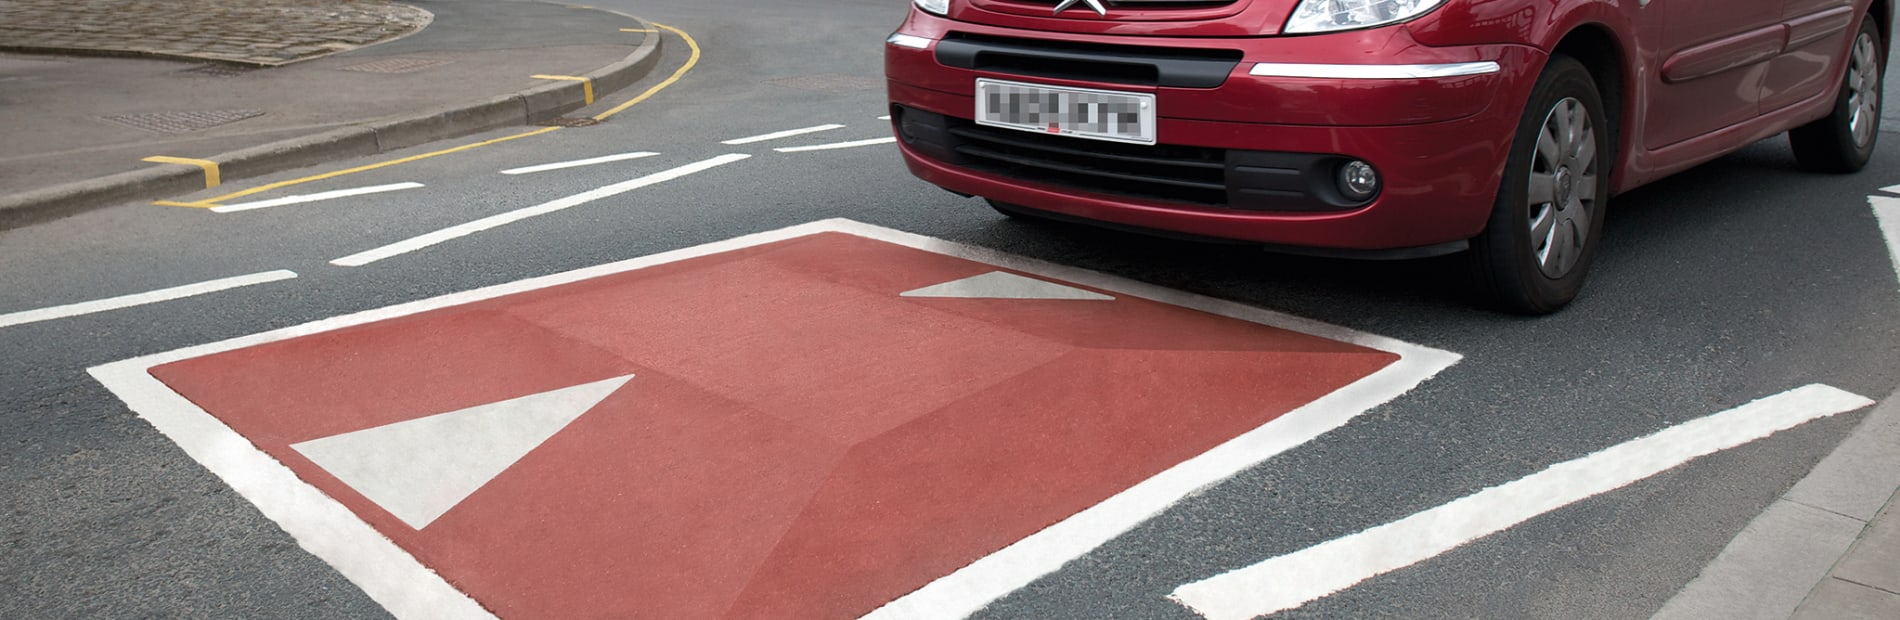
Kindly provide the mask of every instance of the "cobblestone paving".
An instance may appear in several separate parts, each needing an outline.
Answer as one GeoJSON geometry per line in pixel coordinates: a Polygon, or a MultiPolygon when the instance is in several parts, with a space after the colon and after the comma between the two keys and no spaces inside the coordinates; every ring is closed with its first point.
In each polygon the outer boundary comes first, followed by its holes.
{"type": "Polygon", "coordinates": [[[115,53],[213,60],[265,66],[281,65],[355,48],[412,32],[427,25],[433,17],[422,9],[383,0],[0,0],[0,50],[115,53]]]}

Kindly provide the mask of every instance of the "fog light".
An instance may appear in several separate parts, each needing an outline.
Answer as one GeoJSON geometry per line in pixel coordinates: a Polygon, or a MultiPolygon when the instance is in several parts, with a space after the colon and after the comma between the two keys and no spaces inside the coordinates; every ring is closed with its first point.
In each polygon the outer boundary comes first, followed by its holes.
{"type": "Polygon", "coordinates": [[[1364,201],[1378,193],[1380,182],[1377,173],[1371,165],[1359,160],[1352,160],[1339,168],[1337,184],[1344,197],[1356,201],[1364,201]]]}

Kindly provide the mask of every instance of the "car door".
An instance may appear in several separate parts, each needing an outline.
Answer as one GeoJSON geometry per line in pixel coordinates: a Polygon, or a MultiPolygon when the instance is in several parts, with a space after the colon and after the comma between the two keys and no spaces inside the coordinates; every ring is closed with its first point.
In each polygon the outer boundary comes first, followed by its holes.
{"type": "Polygon", "coordinates": [[[1772,60],[1764,79],[1761,109],[1764,113],[1791,105],[1823,93],[1831,93],[1835,84],[1834,78],[1845,55],[1841,53],[1847,44],[1856,14],[1852,0],[1783,0],[1783,23],[1787,25],[1788,39],[1787,50],[1772,60]]]}
{"type": "Polygon", "coordinates": [[[1650,0],[1642,11],[1665,21],[1653,67],[1643,145],[1654,150],[1753,118],[1758,115],[1762,87],[1771,59],[1781,52],[1783,41],[1783,0],[1650,0]]]}

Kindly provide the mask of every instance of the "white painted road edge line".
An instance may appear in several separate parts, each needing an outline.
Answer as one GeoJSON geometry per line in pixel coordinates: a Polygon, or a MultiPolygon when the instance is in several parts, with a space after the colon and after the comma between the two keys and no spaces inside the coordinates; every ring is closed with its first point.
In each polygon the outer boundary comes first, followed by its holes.
{"type": "Polygon", "coordinates": [[[739,145],[772,140],[801,135],[844,128],[843,124],[826,124],[816,126],[782,131],[748,137],[729,140],[720,143],[726,145],[739,145]]]}
{"type": "Polygon", "coordinates": [[[1869,202],[1874,211],[1879,227],[1884,236],[1895,271],[1896,277],[1900,279],[1900,198],[1877,196],[1869,196],[1869,202]]]}
{"type": "Polygon", "coordinates": [[[1751,402],[1740,407],[1691,421],[1554,466],[1527,477],[1479,492],[1407,518],[1177,588],[1169,598],[1212,620],[1241,620],[1292,609],[1374,577],[1435,557],[1452,549],[1581,500],[1625,486],[1709,454],[1742,445],[1819,418],[1869,406],[1873,400],[1817,383],[1751,402]]]}
{"type": "Polygon", "coordinates": [[[804,146],[775,148],[775,152],[786,153],[841,149],[892,143],[897,142],[895,137],[880,138],[846,142],[804,146]]]}
{"type": "Polygon", "coordinates": [[[268,272],[227,278],[111,298],[40,309],[0,314],[0,328],[107,311],[201,295],[241,287],[278,281],[298,277],[293,271],[277,270],[268,272]]]}
{"type": "Polygon", "coordinates": [[[937,580],[862,617],[875,620],[966,617],[1154,517],[1183,498],[1346,424],[1357,416],[1401,396],[1462,359],[1458,354],[1233,302],[1211,298],[991,250],[842,220],[836,225],[844,232],[1081,284],[1096,288],[1363,346],[1400,355],[1393,364],[1137,484],[1089,508],[937,580]]]}
{"type": "Polygon", "coordinates": [[[492,614],[349,511],[346,507],[296,477],[289,469],[149,374],[152,363],[131,360],[88,369],[91,374],[190,456],[218,476],[296,539],[301,547],[328,562],[396,617],[407,620],[495,618],[492,614]]]}
{"type": "Polygon", "coordinates": [[[214,207],[209,210],[218,213],[227,213],[244,211],[355,196],[424,187],[423,183],[411,182],[400,183],[331,191],[304,195],[296,195],[267,200],[233,204],[214,207]]]}
{"type": "Polygon", "coordinates": [[[660,155],[655,152],[632,152],[585,159],[560,162],[515,168],[500,171],[500,174],[509,175],[520,175],[569,168],[578,167],[636,159],[660,155]]]}
{"type": "Polygon", "coordinates": [[[1205,297],[1103,274],[842,219],[829,219],[612,263],[344,315],[271,331],[117,362],[88,369],[95,378],[299,541],[398,618],[493,617],[330,497],[306,483],[214,417],[151,377],[149,369],[158,365],[706,256],[827,232],[850,234],[1276,327],[1398,354],[1399,362],[1222,445],[873,612],[888,617],[961,617],[1053,570],[1199,489],[1348,422],[1354,417],[1400,395],[1461,359],[1457,354],[1233,302],[1205,297]],[[955,605],[930,608],[939,599],[955,605]]]}
{"type": "Polygon", "coordinates": [[[451,240],[532,217],[550,213],[707,170],[730,163],[749,158],[748,154],[727,154],[533,206],[499,214],[330,261],[334,265],[350,267],[365,265],[391,257],[425,248],[451,240]]]}

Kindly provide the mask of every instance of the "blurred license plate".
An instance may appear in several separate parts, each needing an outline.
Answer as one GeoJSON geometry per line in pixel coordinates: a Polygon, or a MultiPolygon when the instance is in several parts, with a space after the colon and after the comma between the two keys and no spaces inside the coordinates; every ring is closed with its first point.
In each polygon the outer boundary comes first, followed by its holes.
{"type": "Polygon", "coordinates": [[[1154,98],[1152,94],[1059,87],[983,79],[976,81],[976,120],[979,124],[1092,139],[1143,144],[1155,144],[1155,121],[1154,98]]]}

